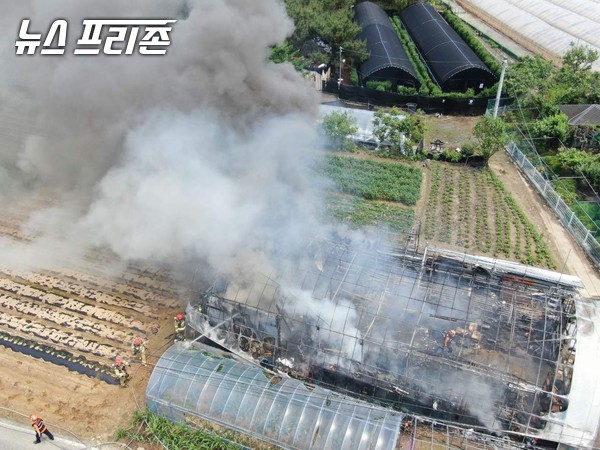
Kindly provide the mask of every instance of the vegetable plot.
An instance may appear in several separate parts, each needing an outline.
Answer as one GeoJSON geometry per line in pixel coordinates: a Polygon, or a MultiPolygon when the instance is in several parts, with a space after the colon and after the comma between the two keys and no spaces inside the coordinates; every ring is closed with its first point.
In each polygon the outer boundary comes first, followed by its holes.
{"type": "Polygon", "coordinates": [[[488,168],[478,169],[435,162],[431,162],[431,186],[424,211],[422,228],[425,239],[449,244],[465,250],[518,261],[530,265],[551,268],[556,268],[543,235],[537,230],[494,174],[488,168]]]}

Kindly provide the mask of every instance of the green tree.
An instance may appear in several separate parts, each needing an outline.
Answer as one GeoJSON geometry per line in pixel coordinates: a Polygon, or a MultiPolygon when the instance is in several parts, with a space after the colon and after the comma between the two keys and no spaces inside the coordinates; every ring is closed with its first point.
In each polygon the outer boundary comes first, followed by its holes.
{"type": "Polygon", "coordinates": [[[374,128],[374,135],[383,143],[389,144],[393,150],[402,153],[406,153],[404,142],[407,141],[411,148],[423,138],[426,128],[423,111],[419,110],[416,114],[405,114],[395,107],[387,112],[381,110],[377,111],[373,122],[374,128]]]}
{"type": "Polygon", "coordinates": [[[557,104],[588,104],[600,102],[600,73],[592,70],[592,64],[598,60],[599,55],[597,51],[593,50],[588,47],[576,45],[572,43],[570,50],[563,56],[563,64],[561,68],[556,74],[553,80],[552,88],[558,91],[554,96],[556,100],[557,104]]]}
{"type": "Polygon", "coordinates": [[[563,170],[564,170],[568,173],[569,171],[577,175],[582,174],[590,181],[596,190],[600,189],[600,154],[594,154],[581,150],[570,148],[559,152],[557,156],[563,170]]]}
{"type": "Polygon", "coordinates": [[[402,124],[401,129],[409,141],[412,146],[416,145],[424,138],[425,132],[427,128],[425,121],[425,115],[423,111],[419,109],[416,113],[406,115],[404,119],[402,124]]]}
{"type": "Polygon", "coordinates": [[[402,130],[402,123],[404,118],[401,114],[400,110],[395,107],[386,112],[385,110],[379,110],[375,112],[375,116],[373,122],[373,134],[376,136],[380,143],[385,144],[390,146],[392,151],[400,153],[403,151],[402,145],[404,138],[402,130]]]}
{"type": "Polygon", "coordinates": [[[284,42],[286,43],[272,47],[271,51],[270,60],[275,63],[281,63],[290,61],[297,56],[298,52],[289,42],[284,42]]]}
{"type": "Polygon", "coordinates": [[[321,129],[328,142],[328,146],[336,149],[345,150],[351,149],[354,145],[352,139],[352,135],[358,131],[356,124],[356,118],[348,112],[336,112],[334,111],[324,117],[321,125],[321,129]]]}
{"type": "Polygon", "coordinates": [[[533,123],[531,127],[531,134],[535,137],[548,138],[560,141],[564,141],[570,136],[570,130],[568,122],[568,118],[564,113],[560,112],[557,114],[551,115],[541,118],[533,123]]]}
{"type": "Polygon", "coordinates": [[[480,154],[484,157],[486,166],[488,163],[490,158],[497,152],[504,149],[509,139],[507,124],[500,118],[493,118],[488,115],[484,115],[476,124],[473,131],[473,135],[478,144],[480,154]]]}
{"type": "Polygon", "coordinates": [[[356,38],[361,30],[354,20],[353,0],[285,0],[287,11],[296,26],[290,41],[299,49],[307,39],[319,38],[332,49],[329,55],[329,63],[335,63],[338,59],[340,46],[344,48],[344,58],[350,59],[355,63],[360,63],[369,57],[365,41],[356,38]]]}
{"type": "Polygon", "coordinates": [[[563,56],[563,67],[574,72],[586,72],[591,71],[593,63],[598,59],[599,55],[598,51],[592,49],[586,46],[581,46],[571,42],[571,49],[563,56]]]}

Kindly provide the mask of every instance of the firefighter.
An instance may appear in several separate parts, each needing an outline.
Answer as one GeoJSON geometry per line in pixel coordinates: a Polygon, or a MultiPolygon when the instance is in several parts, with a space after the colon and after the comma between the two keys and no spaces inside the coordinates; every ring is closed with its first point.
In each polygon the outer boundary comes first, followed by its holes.
{"type": "Polygon", "coordinates": [[[116,358],[113,365],[115,375],[119,380],[121,387],[126,387],[128,381],[129,381],[130,377],[128,373],[126,367],[128,363],[119,358],[116,358]]]}
{"type": "Polygon", "coordinates": [[[456,335],[457,334],[455,330],[449,330],[445,335],[443,344],[445,349],[449,352],[447,353],[452,353],[452,349],[451,345],[456,335]]]}
{"type": "Polygon", "coordinates": [[[185,332],[186,328],[185,317],[183,314],[179,313],[174,318],[175,337],[175,341],[185,341],[185,332]]]}
{"type": "Polygon", "coordinates": [[[41,441],[42,434],[46,434],[50,440],[54,440],[54,436],[48,429],[44,423],[42,417],[37,417],[34,413],[29,417],[32,422],[32,427],[34,428],[36,435],[36,441],[34,441],[34,445],[40,443],[41,441]]]}
{"type": "Polygon", "coordinates": [[[146,347],[145,343],[142,339],[141,337],[137,336],[133,339],[131,346],[134,358],[135,357],[139,355],[141,359],[143,366],[146,366],[146,357],[145,353],[146,351],[146,347]]]}

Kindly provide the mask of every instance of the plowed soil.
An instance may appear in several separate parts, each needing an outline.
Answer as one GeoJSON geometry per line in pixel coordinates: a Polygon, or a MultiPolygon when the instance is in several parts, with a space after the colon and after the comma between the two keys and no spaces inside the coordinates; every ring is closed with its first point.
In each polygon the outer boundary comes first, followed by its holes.
{"type": "MultiPolygon", "coordinates": [[[[140,265],[129,265],[116,271],[112,269],[117,261],[109,255],[96,252],[74,266],[67,260],[60,267],[32,272],[15,270],[6,264],[0,267],[0,337],[4,345],[0,345],[0,413],[12,420],[28,424],[27,416],[34,412],[43,416],[51,428],[60,436],[97,443],[113,441],[116,428],[127,426],[134,410],[145,406],[145,388],[153,365],[164,350],[172,343],[173,317],[181,309],[177,284],[170,280],[167,269],[140,265]],[[132,380],[127,388],[120,388],[111,367],[115,357],[122,357],[131,364],[132,380]],[[147,341],[148,366],[144,367],[131,353],[131,342],[138,334],[147,341]]],[[[17,208],[6,208],[0,219],[0,235],[25,242],[31,238],[21,231],[19,225],[27,217],[25,204],[17,208]]]]}

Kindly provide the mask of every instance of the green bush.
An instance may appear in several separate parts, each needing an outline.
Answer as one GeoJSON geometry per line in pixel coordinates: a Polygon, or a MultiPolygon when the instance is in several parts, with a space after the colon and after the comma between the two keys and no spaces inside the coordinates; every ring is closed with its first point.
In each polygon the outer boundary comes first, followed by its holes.
{"type": "Polygon", "coordinates": [[[463,156],[462,152],[458,152],[452,149],[445,149],[443,152],[446,161],[455,163],[459,162],[463,160],[463,156]]]}
{"type": "Polygon", "coordinates": [[[418,94],[417,90],[413,87],[402,86],[398,86],[397,89],[397,93],[401,95],[409,96],[416,95],[418,94]]]}
{"type": "Polygon", "coordinates": [[[391,19],[392,24],[411,62],[417,73],[417,77],[421,84],[421,90],[425,89],[429,92],[433,92],[436,88],[439,92],[439,88],[435,82],[431,77],[427,68],[421,58],[415,45],[398,16],[393,16],[391,19]]]}
{"type": "Polygon", "coordinates": [[[391,91],[391,82],[389,81],[367,81],[366,83],[366,87],[372,89],[374,89],[380,91],[391,91]]]}
{"type": "Polygon", "coordinates": [[[498,78],[501,71],[501,65],[487,50],[479,40],[473,34],[470,29],[460,18],[453,14],[450,10],[447,9],[442,12],[442,15],[447,22],[467,44],[475,53],[488,67],[498,78]]]}
{"type": "Polygon", "coordinates": [[[568,179],[557,180],[551,183],[556,192],[563,200],[567,205],[572,206],[576,202],[577,198],[577,192],[578,184],[576,179],[570,178],[566,178],[568,179]]]}

